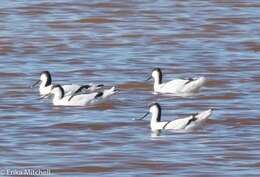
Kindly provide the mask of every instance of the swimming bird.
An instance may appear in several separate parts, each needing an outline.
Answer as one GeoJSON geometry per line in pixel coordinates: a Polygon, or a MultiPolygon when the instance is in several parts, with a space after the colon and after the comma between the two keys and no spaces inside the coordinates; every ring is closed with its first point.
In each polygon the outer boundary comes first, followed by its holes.
{"type": "MultiPolygon", "coordinates": [[[[39,90],[40,95],[44,96],[49,94],[51,91],[53,85],[52,83],[52,79],[51,75],[49,71],[42,71],[40,75],[40,79],[35,82],[32,86],[32,87],[36,87],[40,83],[39,90]]],[[[70,85],[62,85],[63,90],[64,88],[65,95],[70,95],[76,91],[80,88],[83,87],[86,93],[88,92],[92,92],[97,90],[103,87],[105,85],[101,84],[97,85],[93,84],[83,85],[84,86],[72,84],[70,85]]]]}
{"type": "Polygon", "coordinates": [[[149,106],[149,112],[148,112],[142,117],[136,120],[143,120],[150,112],[152,115],[150,122],[150,127],[152,131],[156,131],[165,129],[166,130],[189,130],[195,128],[196,128],[206,121],[210,116],[212,113],[212,109],[207,110],[200,113],[193,114],[185,118],[182,118],[171,121],[161,121],[161,107],[158,103],[154,103],[149,106]]]}
{"type": "Polygon", "coordinates": [[[162,83],[162,72],[160,68],[154,68],[152,72],[152,75],[146,80],[154,79],[154,92],[161,93],[172,93],[176,94],[181,93],[195,93],[199,91],[201,87],[205,85],[206,81],[205,77],[194,78],[184,79],[175,79],[171,81],[164,83],[162,83]]]}
{"type": "Polygon", "coordinates": [[[60,85],[53,85],[49,94],[50,94],[54,95],[53,100],[53,105],[66,106],[84,106],[90,104],[95,103],[98,101],[104,100],[106,98],[116,93],[118,91],[114,88],[116,87],[109,88],[111,89],[106,89],[102,91],[95,92],[83,94],[74,95],[73,93],[71,96],[66,96],[63,87],[60,85]]]}

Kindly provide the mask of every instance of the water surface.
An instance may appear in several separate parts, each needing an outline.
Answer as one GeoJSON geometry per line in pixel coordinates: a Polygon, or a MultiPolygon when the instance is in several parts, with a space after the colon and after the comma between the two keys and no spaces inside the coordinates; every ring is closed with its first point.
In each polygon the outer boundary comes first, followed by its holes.
{"type": "Polygon", "coordinates": [[[260,118],[259,114],[260,100],[260,62],[259,58],[260,46],[260,22],[259,18],[260,4],[258,0],[242,0],[236,1],[212,0],[170,1],[151,0],[141,1],[134,0],[118,1],[107,0],[101,1],[44,0],[40,1],[33,0],[29,1],[23,0],[16,1],[2,0],[0,10],[0,96],[0,122],[0,168],[50,168],[54,176],[101,176],[242,176],[260,176],[260,118]],[[92,107],[53,107],[50,100],[39,101],[37,90],[31,90],[30,85],[39,77],[39,73],[44,70],[48,70],[52,73],[54,81],[61,84],[70,82],[82,84],[92,82],[118,86],[121,91],[108,102],[92,107]],[[216,108],[211,120],[207,122],[205,128],[194,132],[184,133],[164,132],[159,136],[155,137],[151,134],[148,121],[141,122],[131,120],[142,115],[147,111],[147,105],[157,100],[163,108],[162,119],[170,120],[210,108],[216,108]],[[161,67],[166,79],[196,76],[206,76],[209,80],[206,87],[198,94],[189,98],[173,97],[152,94],[152,83],[143,82],[154,67],[161,67]]]}

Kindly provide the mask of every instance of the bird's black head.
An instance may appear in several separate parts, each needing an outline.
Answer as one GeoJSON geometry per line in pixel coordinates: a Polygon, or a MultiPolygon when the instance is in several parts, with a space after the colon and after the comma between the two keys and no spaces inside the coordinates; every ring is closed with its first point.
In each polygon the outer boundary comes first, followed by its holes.
{"type": "Polygon", "coordinates": [[[52,81],[50,72],[48,71],[42,71],[40,75],[42,81],[43,80],[46,78],[46,81],[45,86],[47,86],[51,85],[52,81]]]}
{"type": "Polygon", "coordinates": [[[152,72],[152,76],[155,77],[156,77],[156,74],[158,74],[159,78],[159,84],[163,83],[162,82],[162,73],[161,69],[157,67],[158,68],[154,68],[152,72]]]}
{"type": "Polygon", "coordinates": [[[161,69],[157,67],[152,69],[154,70],[152,71],[156,71],[161,72],[161,69]]]}
{"type": "Polygon", "coordinates": [[[149,105],[150,111],[154,111],[150,109],[157,109],[158,113],[157,122],[160,122],[161,120],[161,107],[159,103],[153,103],[149,105]]]}

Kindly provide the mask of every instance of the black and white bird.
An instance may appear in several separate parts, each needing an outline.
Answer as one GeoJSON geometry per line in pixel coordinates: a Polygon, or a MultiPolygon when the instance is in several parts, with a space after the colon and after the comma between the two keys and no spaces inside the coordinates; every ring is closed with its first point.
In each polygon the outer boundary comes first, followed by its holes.
{"type": "Polygon", "coordinates": [[[175,79],[171,81],[163,83],[162,82],[162,76],[163,78],[162,72],[160,68],[154,68],[152,72],[152,75],[146,80],[154,79],[154,83],[153,88],[154,88],[154,92],[161,93],[167,93],[171,94],[171,93],[175,94],[184,93],[194,93],[198,92],[201,88],[201,87],[205,85],[206,81],[206,78],[204,77],[195,78],[183,79],[175,79]]]}
{"type": "MultiPolygon", "coordinates": [[[[53,85],[52,83],[52,79],[51,75],[49,71],[42,71],[40,75],[40,79],[35,82],[32,86],[35,87],[39,84],[39,91],[40,95],[44,96],[50,93],[53,85]]],[[[80,88],[84,88],[82,90],[84,89],[85,93],[92,92],[97,90],[103,87],[105,85],[101,84],[97,85],[95,84],[89,83],[91,84],[83,85],[78,85],[74,84],[66,85],[62,85],[62,87],[64,90],[65,95],[67,96],[72,94],[80,88]]]]}
{"type": "Polygon", "coordinates": [[[95,103],[99,101],[101,101],[116,93],[118,91],[114,88],[116,87],[113,87],[109,89],[105,89],[101,91],[88,93],[82,93],[80,92],[81,88],[80,88],[73,94],[69,96],[66,96],[63,87],[60,85],[53,85],[52,87],[51,85],[51,90],[49,94],[45,96],[51,95],[55,95],[53,97],[53,105],[62,106],[84,106],[95,103]]]}
{"type": "Polygon", "coordinates": [[[136,120],[142,120],[150,113],[152,114],[150,122],[150,127],[152,131],[156,131],[165,129],[166,130],[189,130],[195,128],[196,128],[201,125],[209,118],[212,113],[212,109],[207,110],[200,113],[194,114],[187,117],[178,119],[171,121],[161,121],[161,107],[158,103],[154,103],[149,106],[149,112],[148,112],[142,117],[136,120]]]}

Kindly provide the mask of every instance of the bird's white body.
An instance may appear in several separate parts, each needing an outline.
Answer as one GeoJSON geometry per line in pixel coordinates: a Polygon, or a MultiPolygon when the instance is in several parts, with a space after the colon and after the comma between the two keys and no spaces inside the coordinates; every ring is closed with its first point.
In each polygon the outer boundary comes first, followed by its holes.
{"type": "Polygon", "coordinates": [[[154,92],[159,93],[179,94],[186,93],[194,93],[198,92],[201,88],[201,87],[205,85],[206,81],[206,79],[207,78],[203,77],[188,79],[177,79],[164,83],[162,83],[162,74],[160,70],[158,68],[153,71],[152,76],[154,79],[154,84],[153,89],[154,87],[154,92]]]}
{"type": "Polygon", "coordinates": [[[197,118],[197,120],[196,121],[192,121],[189,125],[188,123],[193,117],[193,116],[189,116],[185,118],[182,118],[174,120],[170,122],[152,122],[151,120],[151,128],[154,132],[154,130],[159,130],[163,129],[168,130],[188,130],[199,127],[201,125],[206,121],[211,114],[212,112],[212,110],[206,110],[208,111],[204,111],[197,115],[194,116],[197,118]]]}
{"type": "MultiPolygon", "coordinates": [[[[45,71],[41,73],[40,80],[41,82],[39,87],[39,91],[40,95],[46,95],[50,93],[53,86],[51,76],[49,72],[47,71],[45,71]]],[[[72,94],[79,89],[83,85],[70,84],[72,85],[62,85],[62,87],[64,90],[66,96],[68,96],[72,94]]],[[[102,87],[102,85],[98,85],[90,83],[91,84],[85,85],[89,87],[85,89],[86,91],[86,93],[93,92],[102,87]]]]}
{"type": "Polygon", "coordinates": [[[212,113],[212,109],[207,110],[200,113],[189,116],[185,118],[182,118],[171,121],[165,122],[167,121],[160,121],[161,117],[161,109],[159,104],[157,103],[151,106],[149,111],[152,113],[151,121],[150,122],[150,126],[152,131],[156,131],[164,129],[167,130],[188,130],[199,127],[201,125],[209,118],[212,113]]]}
{"type": "Polygon", "coordinates": [[[94,93],[87,94],[75,96],[75,98],[74,98],[69,101],[70,96],[66,96],[62,98],[61,98],[57,95],[54,96],[53,101],[53,105],[60,106],[84,106],[91,103],[91,102],[95,100],[95,97],[97,93],[96,92],[94,93]]]}
{"type": "Polygon", "coordinates": [[[154,84],[154,91],[160,93],[195,93],[199,91],[200,89],[204,84],[206,80],[204,77],[201,77],[197,78],[193,78],[193,81],[191,81],[184,79],[177,79],[164,83],[160,84],[156,82],[154,84]]]}
{"type": "Polygon", "coordinates": [[[54,95],[53,100],[53,105],[60,106],[86,106],[86,105],[95,103],[98,101],[105,100],[103,99],[107,98],[115,93],[116,93],[115,87],[109,88],[111,89],[106,89],[101,92],[95,92],[84,94],[77,95],[73,96],[74,97],[64,95],[64,91],[61,88],[63,87],[56,87],[51,90],[51,94],[53,94],[54,95]]]}

